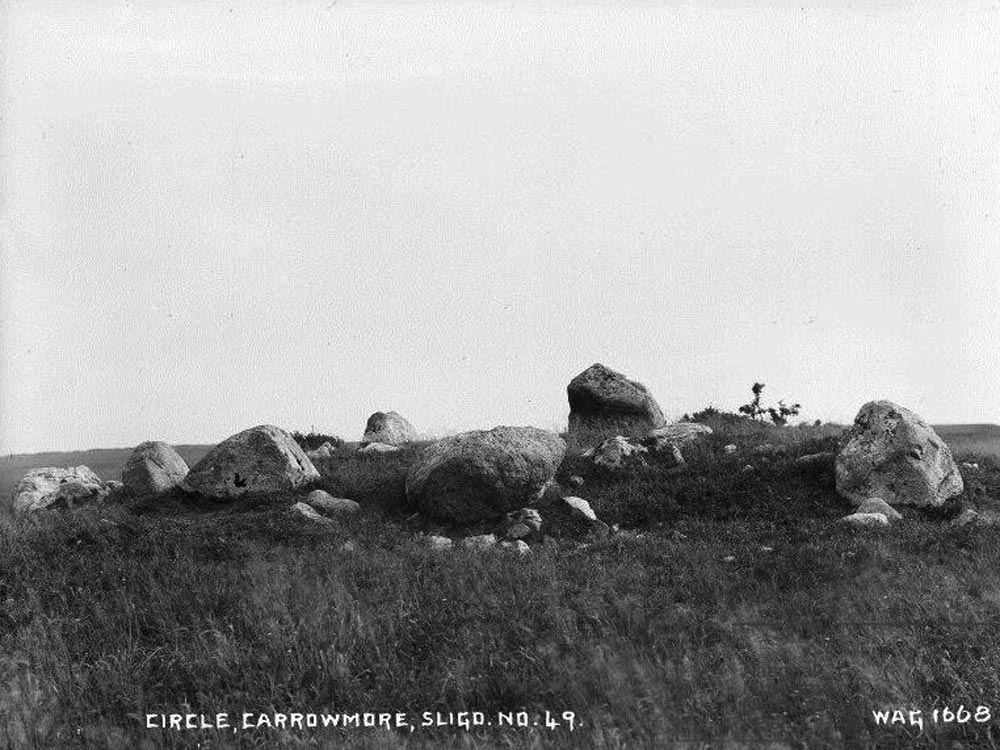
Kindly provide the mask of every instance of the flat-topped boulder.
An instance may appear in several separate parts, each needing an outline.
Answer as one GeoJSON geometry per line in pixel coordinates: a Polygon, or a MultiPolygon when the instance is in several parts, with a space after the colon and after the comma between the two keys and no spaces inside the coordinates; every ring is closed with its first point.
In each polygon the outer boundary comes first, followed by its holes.
{"type": "Polygon", "coordinates": [[[655,441],[657,445],[668,444],[683,446],[691,443],[702,437],[712,434],[713,430],[709,425],[693,422],[678,422],[652,429],[647,433],[647,437],[655,441]]]}
{"type": "Polygon", "coordinates": [[[229,499],[272,492],[292,491],[320,477],[317,470],[288,432],[272,425],[261,425],[243,431],[228,438],[210,451],[192,468],[181,485],[184,489],[202,496],[217,499],[229,499]]]}
{"type": "Polygon", "coordinates": [[[188,473],[189,469],[183,458],[167,443],[159,441],[148,441],[140,444],[132,452],[121,474],[123,487],[131,494],[139,496],[159,495],[177,487],[188,473]]]}
{"type": "Polygon", "coordinates": [[[499,426],[492,429],[466,432],[444,438],[427,447],[409,469],[406,479],[406,493],[411,502],[425,514],[440,519],[466,523],[498,519],[508,512],[533,505],[553,477],[565,454],[566,443],[555,433],[532,427],[499,426]]]}
{"type": "Polygon", "coordinates": [[[920,507],[940,506],[948,499],[961,493],[964,488],[963,479],[950,450],[929,424],[913,412],[892,402],[883,400],[869,402],[861,408],[852,426],[842,438],[835,462],[836,487],[839,494],[858,505],[873,497],[881,498],[890,505],[910,505],[920,507]]]}
{"type": "Polygon", "coordinates": [[[395,411],[375,412],[368,418],[361,443],[362,447],[368,444],[378,443],[393,446],[402,445],[417,439],[417,431],[405,418],[395,411]]]}
{"type": "Polygon", "coordinates": [[[572,379],[567,387],[567,394],[570,408],[569,431],[594,428],[602,429],[629,426],[651,429],[664,426],[665,420],[658,404],[648,389],[642,384],[629,379],[624,375],[599,363],[595,363],[572,379]]]}
{"type": "Polygon", "coordinates": [[[113,490],[85,465],[73,467],[43,467],[30,470],[19,481],[12,492],[12,508],[15,513],[19,514],[51,509],[66,508],[100,502],[113,490]]]}

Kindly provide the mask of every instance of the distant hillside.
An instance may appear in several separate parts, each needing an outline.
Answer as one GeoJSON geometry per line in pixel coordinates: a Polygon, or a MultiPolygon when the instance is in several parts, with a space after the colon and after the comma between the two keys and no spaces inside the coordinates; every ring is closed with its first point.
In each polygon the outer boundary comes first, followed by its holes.
{"type": "Polygon", "coordinates": [[[1000,458],[1000,425],[990,424],[952,424],[950,425],[934,425],[935,429],[956,455],[968,454],[991,455],[1000,458]]]}

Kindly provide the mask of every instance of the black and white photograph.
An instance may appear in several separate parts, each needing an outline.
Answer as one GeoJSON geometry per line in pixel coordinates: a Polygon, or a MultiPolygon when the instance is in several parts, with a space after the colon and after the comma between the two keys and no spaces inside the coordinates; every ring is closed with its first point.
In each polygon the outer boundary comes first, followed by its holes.
{"type": "Polygon", "coordinates": [[[1000,4],[995,0],[518,0],[511,2],[312,0],[0,0],[0,750],[429,750],[433,749],[868,750],[1000,748],[1000,4]]]}

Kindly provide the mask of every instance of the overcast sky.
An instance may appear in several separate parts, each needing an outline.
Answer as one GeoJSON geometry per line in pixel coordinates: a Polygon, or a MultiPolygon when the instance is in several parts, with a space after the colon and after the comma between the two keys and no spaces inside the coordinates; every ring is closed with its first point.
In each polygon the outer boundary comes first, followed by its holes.
{"type": "Polygon", "coordinates": [[[371,411],[395,409],[432,433],[509,424],[565,427],[567,381],[597,360],[648,384],[670,417],[711,404],[732,409],[747,400],[753,380],[766,382],[765,399],[800,401],[803,418],[849,421],[867,399],[890,398],[936,422],[1000,422],[1000,12],[987,3],[635,3],[405,4],[172,2],[8,2],[2,12],[0,159],[2,326],[0,449],[13,452],[132,445],[146,439],[209,443],[261,422],[358,438],[371,411]]]}

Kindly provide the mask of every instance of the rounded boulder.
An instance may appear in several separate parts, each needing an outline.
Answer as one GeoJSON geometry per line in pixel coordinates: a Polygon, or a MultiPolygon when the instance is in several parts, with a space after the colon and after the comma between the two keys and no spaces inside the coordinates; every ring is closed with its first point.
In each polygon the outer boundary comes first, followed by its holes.
{"type": "Polygon", "coordinates": [[[426,448],[409,470],[406,479],[406,496],[423,512],[436,518],[464,523],[494,520],[513,510],[529,506],[537,500],[553,477],[565,454],[566,444],[559,436],[551,432],[531,427],[500,426],[492,429],[466,432],[444,438],[426,448]]]}

